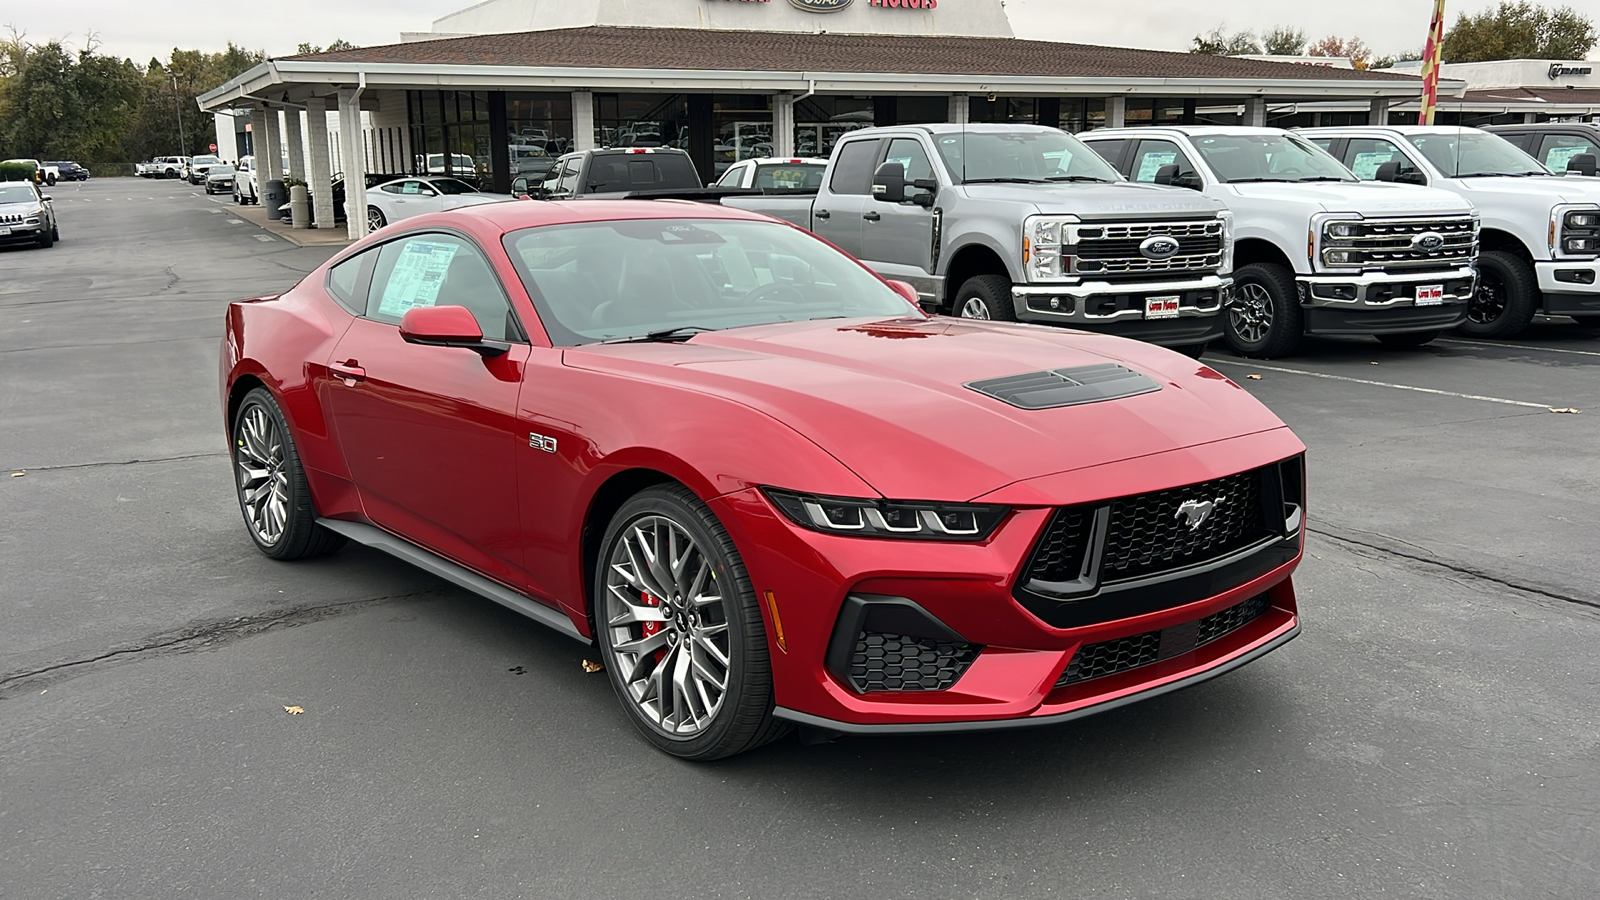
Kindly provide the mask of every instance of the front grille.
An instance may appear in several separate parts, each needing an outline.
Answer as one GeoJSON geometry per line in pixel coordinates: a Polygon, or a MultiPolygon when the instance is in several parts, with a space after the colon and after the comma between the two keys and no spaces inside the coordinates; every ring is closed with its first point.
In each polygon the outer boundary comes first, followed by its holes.
{"type": "Polygon", "coordinates": [[[1259,478],[1255,472],[1246,472],[1209,482],[1112,501],[1102,572],[1104,582],[1136,578],[1224,556],[1258,541],[1268,534],[1262,526],[1259,478]],[[1198,527],[1192,527],[1179,508],[1189,502],[1213,505],[1209,517],[1198,527]]]}
{"type": "Polygon", "coordinates": [[[1358,234],[1355,238],[1326,238],[1324,249],[1354,250],[1359,254],[1352,264],[1383,269],[1402,269],[1455,267],[1469,262],[1477,251],[1477,230],[1472,218],[1436,219],[1373,219],[1356,222],[1358,234]],[[1412,242],[1414,237],[1429,232],[1437,233],[1445,240],[1442,246],[1432,251],[1417,248],[1412,242]]]}
{"type": "Polygon", "coordinates": [[[1068,251],[1074,258],[1075,272],[1087,276],[1174,276],[1191,277],[1215,272],[1221,266],[1224,248],[1223,224],[1218,219],[1170,222],[1087,224],[1076,227],[1074,234],[1075,245],[1068,251]],[[1172,237],[1179,245],[1179,254],[1163,259],[1147,259],[1140,253],[1140,246],[1146,239],[1158,236],[1172,237]]]}
{"type": "Polygon", "coordinates": [[[25,221],[25,217],[21,215],[4,214],[6,215],[0,215],[0,225],[8,225],[21,224],[25,221]]]}
{"type": "Polygon", "coordinates": [[[939,691],[948,689],[961,677],[977,656],[978,646],[960,641],[948,641],[866,631],[859,633],[850,662],[849,680],[858,692],[881,691],[939,691]]]}
{"type": "Polygon", "coordinates": [[[1092,509],[1087,507],[1070,507],[1057,510],[1037,548],[1029,576],[1036,580],[1055,583],[1071,581],[1079,577],[1082,572],[1084,556],[1089,545],[1093,520],[1092,509]]]}
{"type": "Polygon", "coordinates": [[[1126,671],[1189,652],[1236,631],[1264,615],[1271,606],[1266,595],[1259,595],[1241,603],[1200,619],[1164,629],[1082,646],[1074,656],[1056,684],[1057,688],[1126,671]]]}

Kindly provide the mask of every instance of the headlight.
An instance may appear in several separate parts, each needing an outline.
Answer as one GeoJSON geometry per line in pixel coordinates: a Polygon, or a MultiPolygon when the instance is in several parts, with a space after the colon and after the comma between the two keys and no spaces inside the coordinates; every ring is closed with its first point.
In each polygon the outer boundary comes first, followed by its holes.
{"type": "Polygon", "coordinates": [[[1312,227],[1308,237],[1308,249],[1314,264],[1322,267],[1343,268],[1362,266],[1366,256],[1355,243],[1362,235],[1362,223],[1360,215],[1348,213],[1334,214],[1320,214],[1314,217],[1312,227]]]}
{"type": "Polygon", "coordinates": [[[1073,274],[1072,239],[1070,226],[1079,223],[1078,216],[1029,216],[1023,224],[1023,250],[1025,275],[1028,281],[1060,280],[1073,274]]]}
{"type": "Polygon", "coordinates": [[[772,488],[763,488],[763,494],[796,525],[819,532],[853,536],[921,540],[978,542],[988,538],[1009,511],[1008,507],[992,505],[865,499],[813,495],[772,488]]]}
{"type": "Polygon", "coordinates": [[[1327,236],[1334,238],[1353,238],[1359,236],[1359,227],[1357,223],[1351,222],[1334,222],[1327,225],[1327,236]]]}
{"type": "Polygon", "coordinates": [[[1600,213],[1586,212],[1570,212],[1566,215],[1565,222],[1569,228],[1593,228],[1600,227],[1600,213]]]}
{"type": "Polygon", "coordinates": [[[1549,238],[1551,250],[1559,255],[1593,256],[1600,252],[1600,208],[1592,204],[1556,206],[1552,211],[1549,238]]]}
{"type": "Polygon", "coordinates": [[[1341,266],[1354,264],[1357,260],[1357,252],[1349,250],[1329,250],[1324,253],[1325,262],[1330,265],[1341,266]]]}

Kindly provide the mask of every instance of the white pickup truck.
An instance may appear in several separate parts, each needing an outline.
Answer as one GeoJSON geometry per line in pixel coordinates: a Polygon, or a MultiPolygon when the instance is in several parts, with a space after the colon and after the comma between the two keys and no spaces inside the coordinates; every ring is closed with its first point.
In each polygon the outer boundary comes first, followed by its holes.
{"type": "Polygon", "coordinates": [[[1482,218],[1480,280],[1462,331],[1479,337],[1510,338],[1523,330],[1537,313],[1571,317],[1590,327],[1600,326],[1600,184],[1588,177],[1552,175],[1543,165],[1501,137],[1472,128],[1408,126],[1305,129],[1303,134],[1341,159],[1362,179],[1425,186],[1453,193],[1474,204],[1482,218]]]}
{"type": "Polygon", "coordinates": [[[1445,191],[1360,183],[1343,165],[1310,142],[1282,129],[1220,126],[1187,126],[1164,128],[1109,129],[1080,136],[1132,181],[1188,187],[1225,203],[1234,215],[1234,300],[1227,310],[1225,338],[1239,354],[1270,359],[1294,353],[1304,334],[1371,335],[1388,346],[1416,347],[1463,322],[1474,287],[1479,225],[1471,204],[1445,191]]]}

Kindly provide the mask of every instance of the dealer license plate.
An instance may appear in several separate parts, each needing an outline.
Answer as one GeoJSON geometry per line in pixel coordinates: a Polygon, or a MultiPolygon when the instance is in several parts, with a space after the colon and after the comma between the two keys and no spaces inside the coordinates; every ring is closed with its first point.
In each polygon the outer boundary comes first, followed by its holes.
{"type": "Polygon", "coordinates": [[[1442,305],[1444,298],[1444,290],[1442,285],[1418,285],[1415,290],[1415,306],[1427,306],[1442,305]]]}
{"type": "Polygon", "coordinates": [[[11,233],[11,228],[8,227],[0,226],[0,236],[9,236],[11,233]]]}
{"type": "Polygon", "coordinates": [[[1145,320],[1178,318],[1180,311],[1180,298],[1176,296],[1157,296],[1147,298],[1145,308],[1145,320]]]}

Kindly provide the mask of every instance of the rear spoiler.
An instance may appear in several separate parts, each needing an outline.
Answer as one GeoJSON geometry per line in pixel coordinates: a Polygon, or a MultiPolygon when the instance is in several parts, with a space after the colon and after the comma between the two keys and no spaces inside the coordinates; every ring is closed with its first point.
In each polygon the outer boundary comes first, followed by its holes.
{"type": "Polygon", "coordinates": [[[671,199],[718,203],[724,198],[732,196],[762,196],[763,192],[758,189],[752,189],[717,187],[691,189],[670,189],[635,191],[623,194],[620,199],[641,200],[666,200],[671,199]]]}

